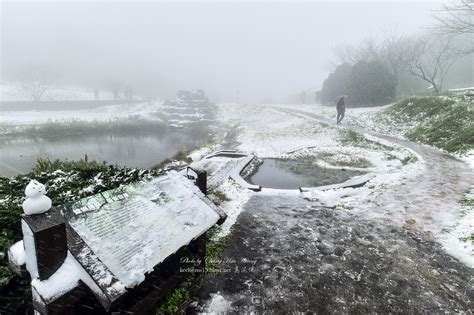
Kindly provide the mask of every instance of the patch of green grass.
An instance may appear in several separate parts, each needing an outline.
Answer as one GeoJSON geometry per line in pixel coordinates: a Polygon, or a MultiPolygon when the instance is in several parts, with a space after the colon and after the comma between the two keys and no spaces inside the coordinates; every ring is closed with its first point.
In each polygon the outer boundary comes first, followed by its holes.
{"type": "MultiPolygon", "coordinates": [[[[161,302],[155,314],[175,314],[182,313],[189,300],[190,293],[194,285],[197,285],[202,278],[203,274],[199,274],[196,276],[190,275],[161,302]]],[[[222,260],[224,251],[227,247],[230,237],[231,232],[227,236],[216,239],[215,235],[221,230],[220,226],[215,226],[208,231],[207,234],[206,259],[206,270],[218,270],[222,268],[222,260]]]]}
{"type": "Polygon", "coordinates": [[[159,306],[157,310],[156,309],[156,314],[175,314],[179,313],[187,302],[189,298],[189,291],[195,280],[195,278],[192,274],[184,279],[167,297],[159,306]]]}
{"type": "Polygon", "coordinates": [[[339,137],[338,141],[344,145],[349,145],[362,148],[380,150],[391,151],[392,148],[383,144],[370,140],[366,138],[360,133],[354,131],[350,129],[343,129],[339,131],[339,137]]]}
{"type": "Polygon", "coordinates": [[[362,146],[367,145],[367,139],[361,134],[352,130],[348,129],[344,129],[339,131],[339,140],[342,144],[347,145],[362,146]]]}
{"type": "Polygon", "coordinates": [[[338,166],[360,168],[367,168],[373,166],[367,159],[360,157],[353,157],[348,161],[340,160],[336,161],[336,163],[338,166]]]}
{"type": "Polygon", "coordinates": [[[423,97],[413,97],[407,98],[393,105],[378,115],[381,122],[388,121],[402,126],[406,126],[407,131],[405,135],[409,140],[416,141],[434,146],[449,152],[464,153],[474,148],[474,105],[473,100],[467,97],[443,96],[425,96],[423,97]]]}
{"type": "Polygon", "coordinates": [[[386,160],[399,160],[397,159],[399,158],[394,155],[389,153],[385,153],[386,157],[386,160]]]}
{"type": "Polygon", "coordinates": [[[323,160],[323,161],[327,161],[331,159],[335,154],[330,152],[320,152],[317,154],[317,158],[323,160]]]}
{"type": "Polygon", "coordinates": [[[474,242],[474,233],[471,233],[471,234],[465,237],[460,237],[459,239],[464,242],[468,242],[469,241],[474,242]]]}
{"type": "Polygon", "coordinates": [[[152,167],[152,169],[157,170],[167,171],[174,170],[182,169],[184,165],[190,164],[193,161],[187,156],[193,151],[190,149],[185,149],[178,151],[173,157],[169,158],[167,158],[158,164],[152,167]]]}
{"type": "Polygon", "coordinates": [[[417,157],[412,155],[409,155],[407,156],[401,160],[401,163],[404,165],[406,165],[410,163],[414,163],[419,160],[418,159],[417,157]]]}
{"type": "Polygon", "coordinates": [[[208,238],[208,243],[206,249],[206,269],[217,270],[222,268],[222,260],[224,252],[227,247],[230,240],[232,234],[232,230],[225,236],[217,238],[216,236],[221,230],[221,226],[215,226],[207,232],[208,238]]]}
{"type": "Polygon", "coordinates": [[[208,197],[211,198],[214,203],[219,206],[220,205],[225,202],[227,202],[231,200],[226,194],[218,189],[213,189],[208,193],[208,197]]]}

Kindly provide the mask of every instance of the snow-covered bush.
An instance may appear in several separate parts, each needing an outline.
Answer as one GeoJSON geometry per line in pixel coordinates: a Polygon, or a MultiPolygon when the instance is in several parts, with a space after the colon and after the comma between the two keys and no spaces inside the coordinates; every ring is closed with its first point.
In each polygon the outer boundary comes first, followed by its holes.
{"type": "Polygon", "coordinates": [[[53,200],[53,205],[57,205],[91,195],[152,176],[160,174],[155,170],[145,170],[109,165],[104,163],[81,161],[52,161],[45,159],[39,159],[34,169],[28,173],[11,178],[0,177],[0,294],[2,298],[0,305],[0,314],[20,313],[24,314],[30,308],[31,298],[29,281],[16,276],[9,270],[7,252],[10,246],[22,238],[20,221],[22,212],[21,205],[25,198],[25,188],[31,180],[36,180],[46,185],[47,194],[53,200]]]}

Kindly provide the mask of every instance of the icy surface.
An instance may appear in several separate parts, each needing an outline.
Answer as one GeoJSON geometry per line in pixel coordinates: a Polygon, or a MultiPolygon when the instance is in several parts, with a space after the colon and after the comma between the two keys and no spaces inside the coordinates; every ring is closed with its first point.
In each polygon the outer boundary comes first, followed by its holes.
{"type": "Polygon", "coordinates": [[[23,240],[17,242],[13,245],[10,248],[8,253],[9,257],[9,260],[15,264],[16,266],[20,266],[25,264],[26,262],[24,245],[23,244],[23,240]]]}
{"type": "Polygon", "coordinates": [[[193,182],[178,174],[173,173],[134,185],[125,186],[121,194],[103,194],[91,197],[87,200],[72,205],[73,216],[65,215],[70,224],[102,261],[126,287],[132,287],[143,281],[146,273],[152,271],[153,267],[214,225],[219,219],[218,214],[199,198],[200,192],[193,182]]]}

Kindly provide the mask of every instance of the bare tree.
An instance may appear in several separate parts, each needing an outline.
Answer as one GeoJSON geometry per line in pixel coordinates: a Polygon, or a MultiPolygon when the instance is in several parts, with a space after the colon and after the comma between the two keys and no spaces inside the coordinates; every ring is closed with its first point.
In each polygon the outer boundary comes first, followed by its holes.
{"type": "Polygon", "coordinates": [[[48,69],[42,66],[36,65],[27,65],[23,70],[20,75],[21,88],[26,95],[32,100],[36,102],[41,100],[45,93],[53,88],[53,82],[52,78],[48,69]]]}
{"type": "Polygon", "coordinates": [[[474,34],[474,0],[452,0],[449,2],[444,4],[441,10],[436,13],[435,18],[438,22],[437,29],[444,34],[474,34]]]}
{"type": "Polygon", "coordinates": [[[408,50],[409,44],[409,39],[405,36],[397,34],[396,30],[393,30],[385,32],[384,37],[380,45],[380,58],[390,69],[395,77],[397,81],[396,94],[398,94],[398,88],[400,76],[403,71],[406,71],[406,66],[408,62],[409,58],[408,50]]]}
{"type": "Polygon", "coordinates": [[[335,57],[336,57],[334,61],[329,62],[326,66],[326,70],[334,71],[337,66],[345,63],[353,65],[360,61],[367,61],[380,60],[381,54],[380,56],[381,48],[379,43],[373,36],[368,36],[356,45],[343,45],[337,46],[333,49],[335,57]]]}
{"type": "Polygon", "coordinates": [[[444,80],[449,70],[455,62],[461,55],[457,49],[453,49],[453,37],[425,35],[419,37],[411,38],[407,47],[407,61],[406,66],[408,71],[413,75],[431,84],[432,88],[438,93],[442,90],[444,80]]]}

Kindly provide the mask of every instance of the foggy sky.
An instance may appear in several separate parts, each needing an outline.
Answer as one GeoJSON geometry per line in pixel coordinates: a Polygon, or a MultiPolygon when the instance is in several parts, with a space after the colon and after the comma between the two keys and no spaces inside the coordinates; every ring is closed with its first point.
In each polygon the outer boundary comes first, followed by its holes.
{"type": "Polygon", "coordinates": [[[416,2],[257,2],[131,2],[103,2],[49,3],[43,2],[27,3],[3,2],[1,11],[2,25],[1,35],[2,79],[10,79],[24,64],[42,64],[52,68],[63,82],[79,83],[91,87],[103,85],[105,81],[114,79],[132,84],[135,91],[151,96],[170,97],[179,89],[204,89],[210,96],[222,101],[235,101],[238,89],[241,101],[279,100],[303,89],[319,89],[327,74],[326,66],[331,59],[334,46],[346,43],[355,43],[367,35],[377,36],[383,31],[396,28],[399,33],[414,33],[433,24],[430,10],[439,8],[439,2],[420,1],[416,2]]]}

